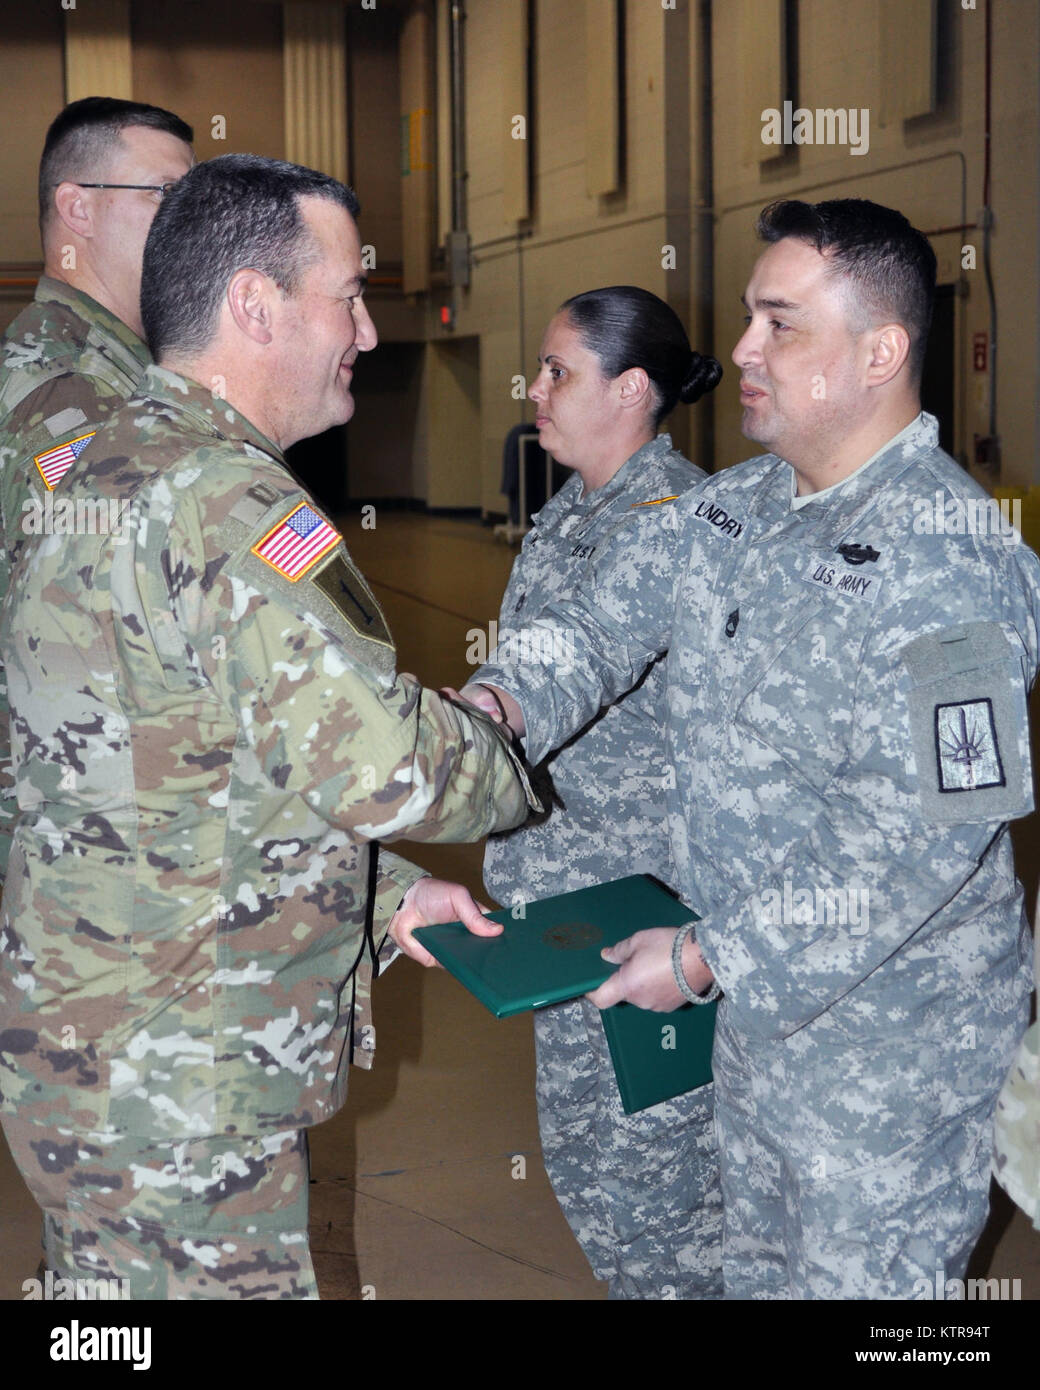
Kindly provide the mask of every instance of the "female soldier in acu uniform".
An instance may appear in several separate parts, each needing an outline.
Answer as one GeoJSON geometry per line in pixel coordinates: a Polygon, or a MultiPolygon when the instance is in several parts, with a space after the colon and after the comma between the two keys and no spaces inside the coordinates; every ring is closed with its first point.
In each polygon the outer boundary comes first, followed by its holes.
{"type": "MultiPolygon", "coordinates": [[[[616,539],[653,511],[666,526],[673,500],[705,477],[656,430],[679,400],[692,404],[721,379],[720,364],[693,351],[674,311],[655,295],[632,286],[617,286],[581,294],[562,305],[542,340],[539,375],[531,388],[541,446],[575,473],[536,516],[511,575],[500,613],[500,655],[508,648],[507,630],[531,619],[547,604],[580,596],[589,563],[601,564],[616,539]]],[[[712,1298],[721,1295],[721,1212],[710,1086],[628,1117],[623,1111],[598,1009],[581,999],[536,1012],[537,1093],[544,1158],[556,1195],[595,1272],[615,1298],[712,1298]]],[[[662,736],[664,675],[662,658],[629,693],[605,709],[546,762],[561,805],[543,822],[490,840],[484,862],[487,887],[502,903],[539,899],[639,872],[673,883],[665,813],[667,769],[662,736]]],[[[633,566],[630,584],[640,586],[641,572],[633,566]]],[[[551,653],[554,664],[567,661],[563,650],[551,653]]]]}

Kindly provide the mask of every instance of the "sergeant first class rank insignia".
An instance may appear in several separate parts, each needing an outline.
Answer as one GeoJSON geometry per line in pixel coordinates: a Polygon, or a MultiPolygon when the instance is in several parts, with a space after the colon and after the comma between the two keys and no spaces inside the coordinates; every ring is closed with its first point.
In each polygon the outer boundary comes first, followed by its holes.
{"type": "Polygon", "coordinates": [[[286,579],[295,582],[308,572],[319,560],[340,543],[341,537],[332,527],[304,502],[298,506],[252,548],[254,554],[271,566],[286,579]]]}

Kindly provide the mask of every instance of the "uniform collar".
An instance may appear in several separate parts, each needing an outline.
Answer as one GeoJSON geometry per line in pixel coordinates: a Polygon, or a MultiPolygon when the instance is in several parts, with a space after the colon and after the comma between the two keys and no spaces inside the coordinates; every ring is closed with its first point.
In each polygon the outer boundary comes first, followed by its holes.
{"type": "Polygon", "coordinates": [[[853,473],[839,484],[816,495],[812,503],[796,510],[791,508],[791,466],[774,454],[762,483],[757,489],[749,510],[762,520],[755,539],[761,540],[789,521],[803,527],[807,544],[828,548],[848,531],[872,505],[879,491],[894,481],[923,455],[938,448],[938,423],[935,417],[922,412],[853,473]]]}
{"type": "Polygon", "coordinates": [[[628,459],[612,477],[598,489],[588,495],[585,501],[591,505],[598,506],[601,502],[612,498],[631,484],[637,475],[643,472],[652,464],[664,458],[673,448],[670,434],[664,433],[650,440],[628,459]]]}
{"type": "Polygon", "coordinates": [[[151,361],[147,346],[133,330],[108,309],[90,296],[64,282],[43,274],[39,279],[34,299],[42,303],[58,303],[70,309],[91,326],[109,337],[114,338],[144,367],[151,361]]]}
{"type": "Polygon", "coordinates": [[[559,511],[570,513],[579,512],[584,516],[597,512],[628,487],[635,478],[652,464],[664,459],[673,449],[670,434],[664,433],[649,441],[626,460],[612,477],[600,487],[583,496],[581,477],[575,472],[554,496],[532,518],[532,523],[545,525],[559,511]]]}
{"type": "MultiPolygon", "coordinates": [[[[888,441],[857,469],[845,478],[827,488],[800,498],[796,495],[797,477],[791,468],[792,510],[801,510],[814,504],[832,501],[839,490],[853,491],[851,485],[870,469],[883,460],[895,456],[895,451],[899,451],[898,457],[911,457],[936,447],[938,442],[938,424],[934,417],[922,412],[893,438],[888,441]]],[[[874,480],[866,479],[865,486],[869,487],[874,480]]]]}
{"type": "Polygon", "coordinates": [[[230,403],[191,379],[153,363],[148,367],[137,395],[159,401],[187,417],[200,430],[225,440],[232,440],[252,445],[285,466],[284,453],[230,403]]]}

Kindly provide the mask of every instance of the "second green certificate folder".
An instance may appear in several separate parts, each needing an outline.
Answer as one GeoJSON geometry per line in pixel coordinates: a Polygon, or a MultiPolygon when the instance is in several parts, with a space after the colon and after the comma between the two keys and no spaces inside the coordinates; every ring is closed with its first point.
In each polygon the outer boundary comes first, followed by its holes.
{"type": "MultiPolygon", "coordinates": [[[[525,904],[523,917],[506,908],[491,914],[491,919],[505,924],[504,934],[494,938],[475,937],[459,922],[416,929],[415,937],[498,1018],[569,1000],[598,987],[616,968],[601,959],[599,952],[639,930],[657,926],[680,927],[695,916],[654,880],[637,875],[525,904]]],[[[672,1013],[656,1013],[623,1003],[602,1014],[624,1108],[628,1114],[710,1082],[715,1005],[688,1005],[672,1013]]]]}
{"type": "Polygon", "coordinates": [[[672,1013],[652,1012],[624,1002],[601,1012],[624,1110],[630,1114],[696,1089],[712,1080],[712,1052],[717,1002],[703,1005],[687,1004],[672,1013]]]}

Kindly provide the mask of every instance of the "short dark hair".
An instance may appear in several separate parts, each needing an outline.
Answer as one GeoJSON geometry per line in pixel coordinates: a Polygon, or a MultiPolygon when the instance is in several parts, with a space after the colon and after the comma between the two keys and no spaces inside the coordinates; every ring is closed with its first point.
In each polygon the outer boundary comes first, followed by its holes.
{"type": "Polygon", "coordinates": [[[756,225],[759,238],[772,244],[788,237],[806,242],[831,261],[834,273],[848,283],[859,311],[871,322],[897,321],[905,327],[910,337],[909,367],[914,382],[920,380],[932,317],[937,265],[935,254],[926,237],[897,211],[863,199],[839,199],[810,204],[794,199],[774,202],[763,210],[756,225]]]}
{"type": "Polygon", "coordinates": [[[313,246],[298,201],[311,195],[336,203],[356,218],[360,209],[354,192],[334,178],[298,165],[252,155],[227,154],[195,166],[167,193],[155,215],[145,246],[141,290],[141,315],[149,348],[157,361],[164,352],[198,352],[210,342],[216,330],[220,304],[230,279],[239,269],[252,268],[266,274],[288,295],[295,291],[300,275],[313,258],[313,246]]]}
{"type": "Polygon", "coordinates": [[[621,285],[589,291],[570,298],[561,305],[559,312],[567,314],[585,347],[596,355],[606,378],[611,379],[634,367],[643,368],[652,383],[656,404],[654,419],[655,430],[680,400],[691,404],[716,386],[723,375],[719,361],[692,350],[685,330],[676,312],[661,298],[637,286],[621,285]]]}
{"type": "Polygon", "coordinates": [[[121,131],[130,127],[146,127],[167,133],[191,146],[194,137],[192,127],[170,111],[154,106],[116,98],[88,97],[69,104],[59,113],[48,129],[40,164],[38,186],[40,227],[44,229],[52,210],[53,190],[64,180],[78,181],[97,173],[104,160],[118,144],[121,131]]]}

